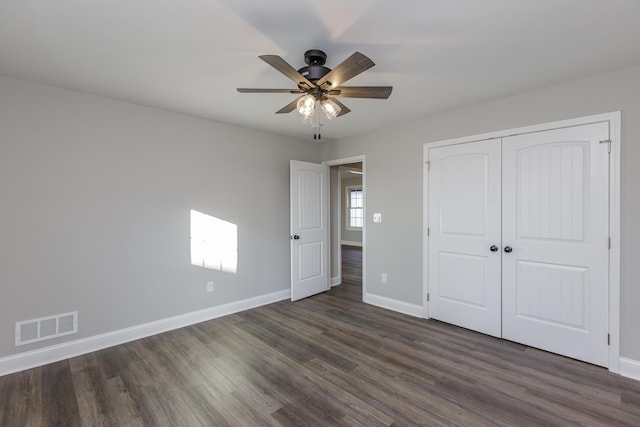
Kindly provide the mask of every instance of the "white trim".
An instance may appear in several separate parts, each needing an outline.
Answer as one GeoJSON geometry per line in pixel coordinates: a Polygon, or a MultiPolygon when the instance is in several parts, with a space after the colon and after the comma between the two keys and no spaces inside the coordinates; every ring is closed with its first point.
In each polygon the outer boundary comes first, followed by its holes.
{"type": "MultiPolygon", "coordinates": [[[[323,161],[322,164],[329,166],[337,166],[352,163],[362,162],[362,187],[365,199],[365,202],[363,210],[364,222],[362,230],[362,246],[364,249],[362,255],[362,282],[363,302],[367,293],[367,278],[366,269],[367,261],[366,240],[367,218],[367,206],[366,199],[367,195],[366,182],[367,178],[366,167],[366,155],[357,155],[352,157],[337,159],[323,161]]],[[[341,200],[342,195],[341,192],[341,183],[339,187],[340,196],[337,200],[341,200]]],[[[338,245],[338,251],[341,251],[340,245],[338,245]]]]}
{"type": "Polygon", "coordinates": [[[341,240],[340,244],[343,245],[352,246],[361,247],[363,246],[362,242],[351,241],[341,240]]]}
{"type": "Polygon", "coordinates": [[[640,361],[622,357],[619,357],[619,368],[620,366],[619,374],[626,377],[640,381],[640,361]]]}
{"type": "Polygon", "coordinates": [[[332,279],[331,280],[331,287],[332,287],[342,284],[341,275],[330,278],[332,279]]]}
{"type": "Polygon", "coordinates": [[[429,318],[428,305],[426,298],[429,289],[428,278],[428,243],[427,228],[429,224],[428,211],[428,175],[429,149],[439,147],[536,132],[602,122],[609,122],[610,126],[611,152],[611,163],[609,180],[610,202],[609,228],[612,241],[612,246],[609,252],[609,329],[610,337],[608,369],[612,372],[619,373],[621,361],[620,355],[620,203],[621,111],[607,113],[510,129],[427,143],[423,145],[423,284],[423,318],[429,318]]]}
{"type": "Polygon", "coordinates": [[[609,370],[616,373],[620,372],[620,277],[620,199],[621,188],[620,183],[621,175],[620,171],[621,147],[621,111],[608,113],[610,124],[611,153],[610,157],[609,190],[610,197],[609,204],[609,231],[612,241],[609,253],[609,332],[610,336],[609,357],[609,370]]]}
{"type": "MultiPolygon", "coordinates": [[[[322,164],[326,164],[328,166],[339,166],[352,163],[364,162],[366,156],[364,155],[357,155],[351,157],[336,159],[323,161],[322,164]]],[[[364,163],[363,165],[363,173],[364,171],[364,163]]]]}
{"type": "Polygon", "coordinates": [[[569,127],[609,121],[613,123],[620,121],[620,111],[600,114],[552,122],[496,131],[456,138],[425,143],[423,146],[424,149],[472,142],[518,135],[569,127]]]}
{"type": "MultiPolygon", "coordinates": [[[[341,239],[342,233],[342,175],[340,165],[337,168],[337,187],[335,190],[337,193],[336,201],[337,199],[337,220],[334,228],[335,232],[331,237],[338,241],[341,239]]],[[[338,261],[338,274],[340,278],[340,282],[341,284],[342,270],[342,251],[341,244],[337,244],[336,249],[337,253],[336,254],[338,261]]],[[[332,196],[331,191],[335,191],[331,187],[329,201],[331,203],[332,196]]],[[[333,259],[331,258],[330,263],[333,267],[333,259]]],[[[331,215],[329,219],[331,220],[331,215]]],[[[329,226],[331,227],[331,222],[329,226]]],[[[331,166],[328,167],[331,169],[331,166]]],[[[331,206],[330,211],[331,213],[331,206]]]]}
{"type": "Polygon", "coordinates": [[[367,293],[364,297],[364,302],[375,306],[412,316],[422,318],[423,306],[412,304],[382,296],[367,293]]]}
{"type": "Polygon", "coordinates": [[[422,284],[423,282],[422,293],[422,298],[423,310],[422,317],[426,319],[430,319],[429,312],[429,306],[427,297],[429,290],[428,276],[429,258],[429,241],[428,232],[429,218],[428,214],[429,210],[429,148],[427,142],[423,146],[423,225],[422,229],[423,243],[423,260],[422,258],[423,273],[422,284]]]}
{"type": "Polygon", "coordinates": [[[67,342],[39,349],[0,358],[0,376],[24,370],[77,356],[157,334],[254,308],[290,298],[290,288],[268,294],[188,313],[85,338],[67,342]]]}

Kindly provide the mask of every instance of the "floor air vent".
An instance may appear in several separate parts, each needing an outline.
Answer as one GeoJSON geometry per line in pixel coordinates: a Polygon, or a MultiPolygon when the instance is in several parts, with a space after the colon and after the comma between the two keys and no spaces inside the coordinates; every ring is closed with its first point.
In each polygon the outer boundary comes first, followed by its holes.
{"type": "Polygon", "coordinates": [[[71,312],[63,314],[42,318],[25,321],[17,322],[15,328],[15,345],[18,346],[35,342],[67,335],[77,333],[78,329],[78,312],[71,312]]]}

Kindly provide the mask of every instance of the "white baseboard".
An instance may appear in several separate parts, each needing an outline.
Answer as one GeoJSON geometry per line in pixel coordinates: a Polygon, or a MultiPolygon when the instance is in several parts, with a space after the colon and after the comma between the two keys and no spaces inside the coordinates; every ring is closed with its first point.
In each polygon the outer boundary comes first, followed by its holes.
{"type": "Polygon", "coordinates": [[[341,284],[341,276],[331,277],[331,287],[333,287],[341,284]]]}
{"type": "Polygon", "coordinates": [[[635,360],[622,357],[620,357],[620,375],[640,381],[640,361],[635,360]]]}
{"type": "Polygon", "coordinates": [[[364,302],[373,305],[383,308],[398,312],[412,316],[422,318],[423,316],[423,307],[420,305],[416,305],[381,296],[375,295],[367,292],[364,297],[364,302]]]}
{"type": "Polygon", "coordinates": [[[185,314],[159,320],[135,326],[39,349],[0,358],[0,376],[51,363],[88,353],[153,335],[228,315],[290,298],[290,289],[280,291],[185,314]]]}
{"type": "Polygon", "coordinates": [[[341,245],[345,245],[352,246],[361,247],[363,246],[362,242],[351,241],[347,241],[343,240],[339,243],[341,243],[341,245]]]}

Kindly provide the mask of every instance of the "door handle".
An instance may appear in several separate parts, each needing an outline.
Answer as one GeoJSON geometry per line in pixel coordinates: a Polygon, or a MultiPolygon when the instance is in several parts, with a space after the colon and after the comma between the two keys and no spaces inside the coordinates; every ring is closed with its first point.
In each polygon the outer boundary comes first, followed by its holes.
{"type": "Polygon", "coordinates": [[[507,246],[504,248],[504,252],[507,253],[511,253],[513,250],[513,248],[509,246],[507,246]]]}
{"type": "Polygon", "coordinates": [[[300,238],[300,236],[298,235],[294,235],[289,237],[294,240],[299,240],[300,238]]]}
{"type": "Polygon", "coordinates": [[[497,252],[499,250],[498,246],[494,245],[493,244],[490,248],[490,251],[493,252],[497,252]]]}

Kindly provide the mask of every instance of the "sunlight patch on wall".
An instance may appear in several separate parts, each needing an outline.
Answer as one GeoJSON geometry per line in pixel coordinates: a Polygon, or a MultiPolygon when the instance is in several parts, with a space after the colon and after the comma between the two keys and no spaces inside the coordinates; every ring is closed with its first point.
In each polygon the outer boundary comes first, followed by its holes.
{"type": "Polygon", "coordinates": [[[236,273],[237,269],[237,225],[191,209],[190,215],[191,223],[191,264],[205,268],[230,273],[236,273]]]}

